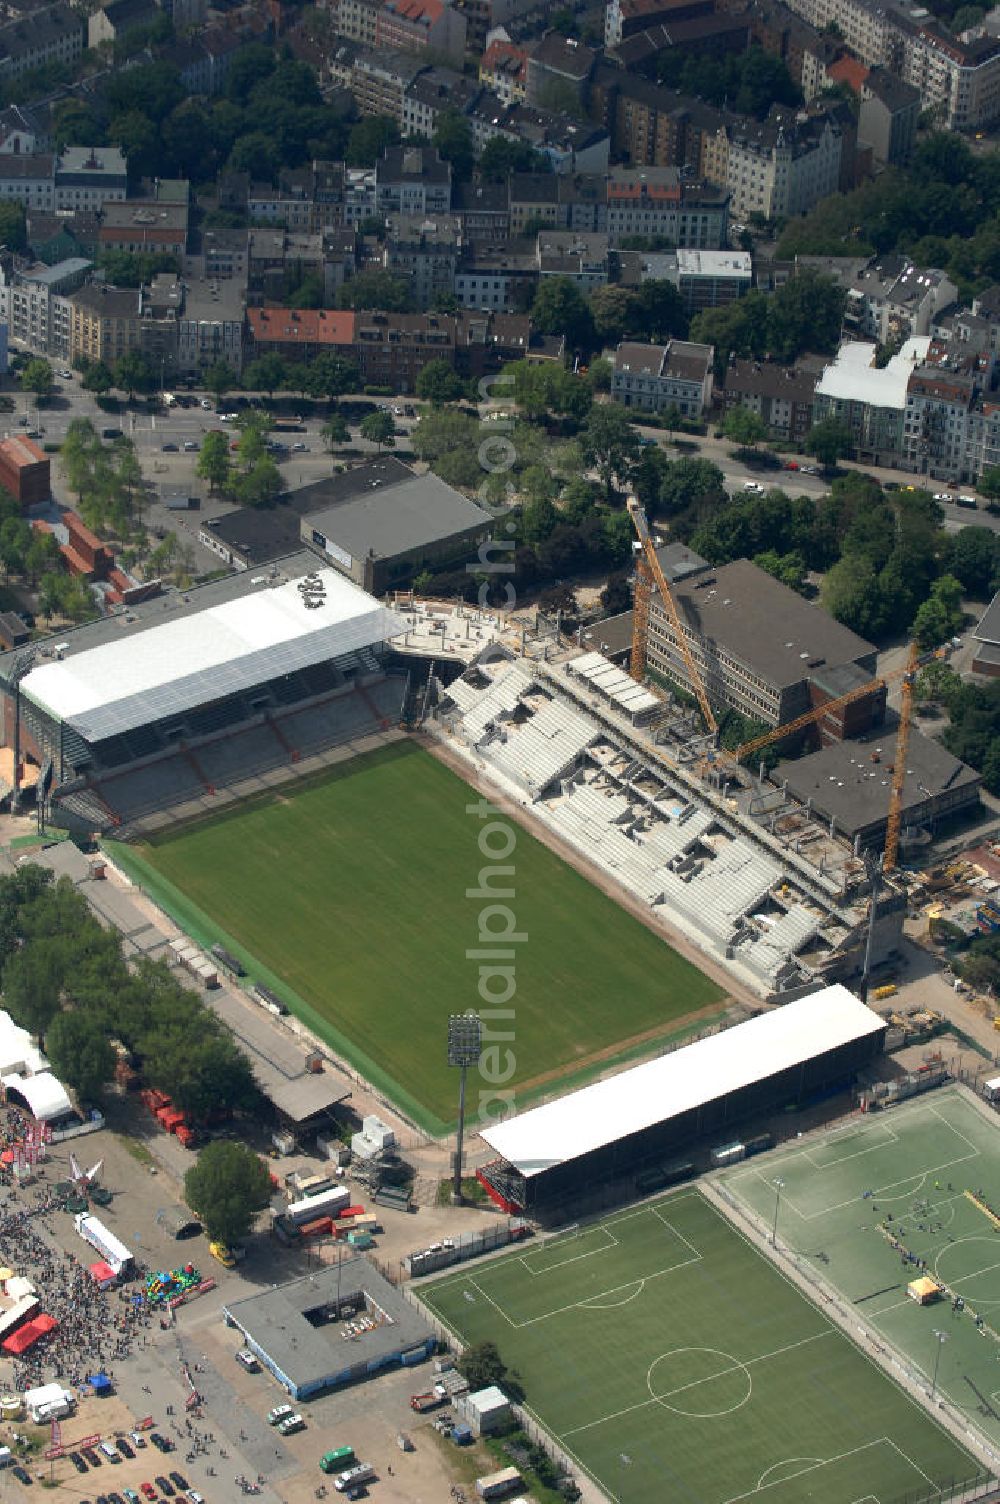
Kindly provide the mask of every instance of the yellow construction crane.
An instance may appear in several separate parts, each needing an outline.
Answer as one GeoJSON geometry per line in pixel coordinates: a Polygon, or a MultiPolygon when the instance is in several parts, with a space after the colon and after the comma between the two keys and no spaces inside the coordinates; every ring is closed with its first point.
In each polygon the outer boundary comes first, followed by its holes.
{"type": "Polygon", "coordinates": [[[674,598],[659,561],[649,529],[645,511],[636,497],[628,497],[626,505],[645,557],[646,572],[641,567],[637,575],[630,670],[633,678],[641,680],[645,669],[648,625],[650,576],[658,588],[667,614],[671,622],[687,671],[689,684],[697,698],[708,734],[715,737],[718,727],[701,674],[695,662],[674,598]]]}
{"type": "Polygon", "coordinates": [[[911,642],[906,667],[903,674],[900,716],[895,749],[894,762],[883,864],[883,873],[895,869],[897,859],[901,824],[903,786],[905,777],[914,695],[915,678],[920,662],[916,645],[911,642]]]}

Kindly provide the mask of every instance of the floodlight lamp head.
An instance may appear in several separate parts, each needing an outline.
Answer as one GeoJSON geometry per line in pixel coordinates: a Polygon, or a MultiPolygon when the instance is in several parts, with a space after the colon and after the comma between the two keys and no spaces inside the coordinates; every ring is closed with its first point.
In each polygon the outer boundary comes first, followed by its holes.
{"type": "Polygon", "coordinates": [[[452,1066],[471,1066],[478,1063],[482,1050],[482,1024],[480,1016],[474,1012],[449,1015],[448,1030],[448,1063],[452,1066]]]}

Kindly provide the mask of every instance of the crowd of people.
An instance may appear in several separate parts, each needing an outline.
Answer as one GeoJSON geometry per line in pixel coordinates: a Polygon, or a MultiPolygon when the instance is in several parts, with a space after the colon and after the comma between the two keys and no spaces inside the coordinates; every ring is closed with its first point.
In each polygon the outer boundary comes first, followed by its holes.
{"type": "MultiPolygon", "coordinates": [[[[113,1364],[127,1357],[138,1342],[144,1343],[153,1315],[139,1288],[102,1290],[89,1271],[89,1262],[59,1247],[54,1219],[63,1216],[63,1196],[45,1181],[45,1166],[38,1167],[42,1184],[30,1188],[18,1184],[10,1167],[0,1168],[0,1263],[34,1284],[43,1310],[54,1318],[58,1325],[13,1362],[13,1387],[23,1390],[54,1381],[80,1387],[88,1376],[103,1370],[113,1381],[113,1364]]],[[[17,1109],[7,1108],[0,1120],[0,1143],[8,1147],[24,1142],[28,1123],[17,1109]]]]}

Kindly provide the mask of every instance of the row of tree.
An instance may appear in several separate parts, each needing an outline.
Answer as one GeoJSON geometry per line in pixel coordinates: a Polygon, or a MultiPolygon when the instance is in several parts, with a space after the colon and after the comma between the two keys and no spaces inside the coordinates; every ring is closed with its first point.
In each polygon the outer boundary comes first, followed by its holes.
{"type": "Polygon", "coordinates": [[[0,972],[5,1006],[15,1021],[39,1039],[57,1074],[85,1104],[99,1101],[115,1071],[117,1056],[112,1040],[121,1041],[148,1084],[165,1092],[194,1123],[205,1121],[221,1110],[255,1110],[261,1100],[250,1066],[221,1024],[195,993],[180,986],[166,964],[143,958],[131,970],[125,961],[119,936],[99,925],[82,896],[67,877],[54,882],[50,871],[28,863],[0,881],[0,972]]]}

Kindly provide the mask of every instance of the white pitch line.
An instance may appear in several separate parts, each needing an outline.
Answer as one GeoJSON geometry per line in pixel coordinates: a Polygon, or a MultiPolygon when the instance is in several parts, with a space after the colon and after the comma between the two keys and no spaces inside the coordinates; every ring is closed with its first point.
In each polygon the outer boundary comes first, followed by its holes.
{"type": "Polygon", "coordinates": [[[824,1460],[818,1464],[802,1469],[798,1472],[764,1486],[731,1497],[723,1504],[741,1504],[741,1501],[751,1499],[770,1488],[786,1483],[815,1470],[817,1466],[824,1467],[844,1460],[884,1443],[887,1438],[880,1437],[848,1451],[824,1460]]]}
{"type": "Polygon", "coordinates": [[[901,1458],[907,1462],[926,1482],[930,1488],[940,1495],[942,1491],[927,1474],[909,1456],[901,1447],[890,1438],[886,1437],[882,1439],[897,1452],[901,1458]]]}
{"type": "Polygon", "coordinates": [[[657,1404],[662,1400],[666,1401],[708,1382],[779,1356],[830,1335],[834,1329],[830,1326],[825,1330],[774,1351],[741,1361],[736,1362],[731,1366],[680,1386],[659,1396],[655,1396],[593,1421],[566,1431],[563,1435],[570,1436],[602,1425],[653,1404],[657,1404]]]}

